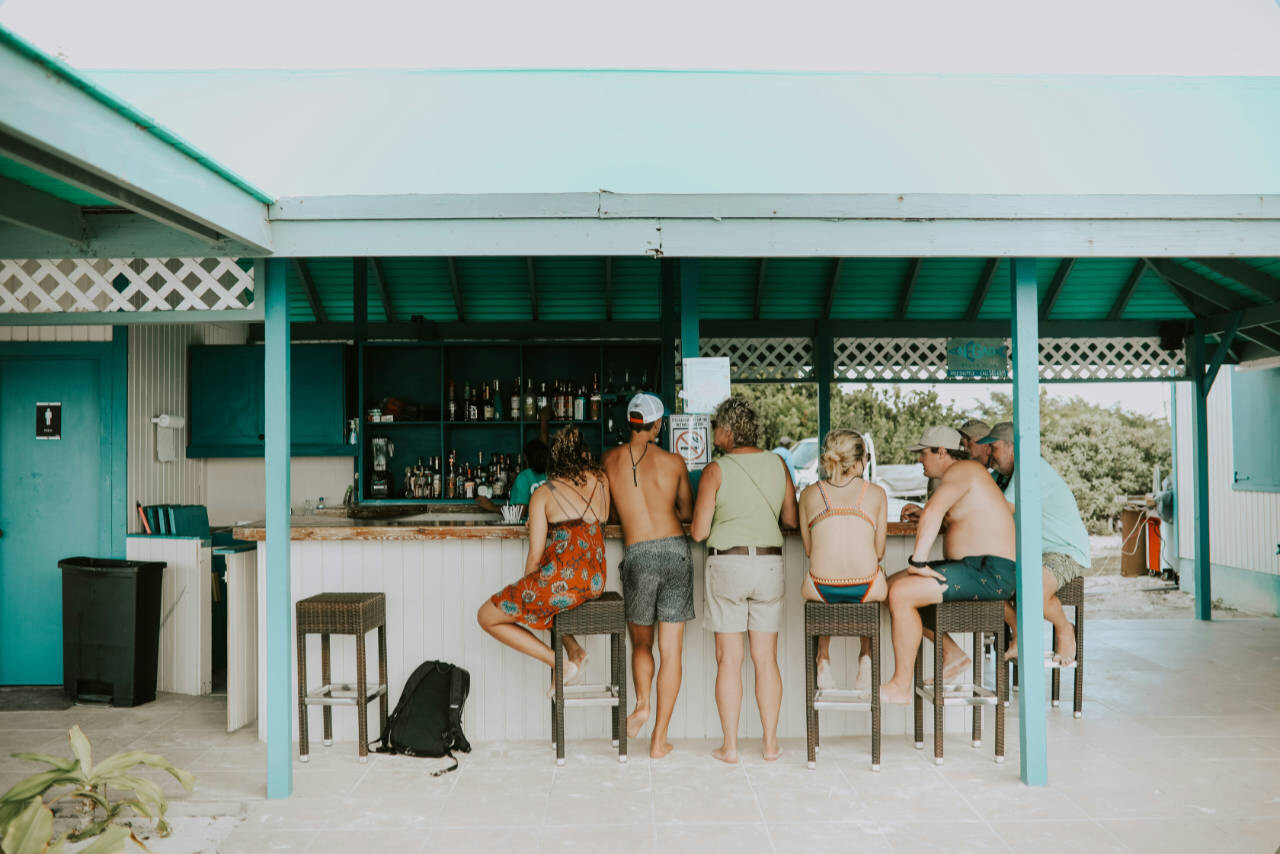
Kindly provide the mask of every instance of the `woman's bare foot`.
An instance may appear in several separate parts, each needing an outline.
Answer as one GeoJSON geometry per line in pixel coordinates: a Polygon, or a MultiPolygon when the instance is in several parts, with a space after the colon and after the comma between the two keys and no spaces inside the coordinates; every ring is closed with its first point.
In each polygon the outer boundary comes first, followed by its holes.
{"type": "Polygon", "coordinates": [[[1003,656],[1003,661],[1013,661],[1017,660],[1018,656],[1016,641],[1016,639],[1010,642],[1003,656]]]}
{"type": "Polygon", "coordinates": [[[772,749],[766,745],[762,752],[763,758],[767,761],[771,762],[775,761],[781,757],[782,752],[779,746],[775,744],[772,749]]]}
{"type": "MultiPolygon", "coordinates": [[[[564,682],[565,686],[571,685],[578,680],[580,671],[577,665],[571,659],[564,662],[564,682]]],[[[554,668],[552,668],[552,680],[547,692],[547,698],[554,698],[555,692],[555,677],[554,668]]]]}
{"type": "Polygon", "coordinates": [[[836,685],[829,659],[823,658],[818,658],[816,670],[816,687],[820,690],[827,690],[834,689],[836,685]]]}
{"type": "Polygon", "coordinates": [[[663,758],[673,750],[673,745],[664,740],[660,745],[651,739],[650,754],[651,758],[659,759],[663,758]]]}
{"type": "Polygon", "coordinates": [[[627,732],[629,738],[635,738],[639,733],[644,724],[647,722],[649,715],[649,708],[637,706],[634,710],[627,718],[627,732]]]}
{"type": "Polygon", "coordinates": [[[906,704],[912,700],[912,694],[909,684],[906,688],[902,688],[892,683],[888,683],[880,687],[881,703],[906,704]]]}
{"type": "Polygon", "coordinates": [[[959,679],[963,674],[972,664],[971,659],[966,655],[962,653],[949,658],[944,654],[944,662],[943,677],[944,683],[951,683],[959,679]]]}
{"type": "Polygon", "coordinates": [[[722,745],[722,746],[711,751],[711,755],[716,759],[727,764],[738,764],[738,758],[737,751],[728,749],[722,745]]]}
{"type": "Polygon", "coordinates": [[[1077,649],[1075,637],[1073,631],[1062,632],[1055,628],[1055,652],[1058,660],[1062,663],[1069,664],[1075,662],[1077,649]]]}

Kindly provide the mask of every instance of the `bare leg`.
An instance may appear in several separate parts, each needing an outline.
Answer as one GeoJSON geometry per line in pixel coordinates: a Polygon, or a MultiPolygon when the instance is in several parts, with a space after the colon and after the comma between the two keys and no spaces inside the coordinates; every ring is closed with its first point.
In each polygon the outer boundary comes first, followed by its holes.
{"type": "Polygon", "coordinates": [[[763,730],[763,756],[768,761],[775,761],[781,754],[777,738],[777,727],[779,719],[782,695],[782,682],[777,659],[777,632],[748,631],[748,635],[755,674],[755,693],[763,730]]]}
{"type": "MultiPolygon", "coordinates": [[[[944,682],[950,682],[959,678],[971,666],[971,660],[967,653],[953,640],[949,634],[944,633],[942,645],[944,668],[944,682]]],[[[934,633],[927,629],[922,629],[922,635],[936,644],[934,633]]]]}
{"type": "Polygon", "coordinates": [[[672,750],[672,746],[667,740],[668,728],[682,680],[682,650],[684,623],[664,623],[658,624],[658,642],[661,660],[658,672],[656,696],[656,714],[651,740],[650,754],[652,758],[661,758],[672,750]]]}
{"type": "Polygon", "coordinates": [[[817,651],[816,658],[819,663],[825,662],[830,663],[830,650],[831,636],[819,636],[817,642],[817,651]]]}
{"type": "Polygon", "coordinates": [[[563,637],[563,642],[565,649],[565,653],[569,660],[580,665],[586,659],[587,655],[583,647],[577,642],[575,637],[566,633],[563,637]]]}
{"type": "Polygon", "coordinates": [[[654,671],[654,662],[652,651],[654,632],[653,626],[628,624],[633,649],[632,658],[632,670],[636,699],[634,710],[627,718],[628,738],[635,738],[649,717],[650,696],[654,671]]]}
{"type": "Polygon", "coordinates": [[[923,627],[918,609],[926,605],[941,603],[943,588],[936,580],[900,571],[890,579],[888,599],[892,623],[892,642],[895,659],[895,671],[893,677],[881,687],[882,702],[905,703],[910,701],[915,658],[921,642],[923,627]]]}
{"type": "Polygon", "coordinates": [[[1017,660],[1017,630],[1016,611],[1011,600],[1004,603],[1004,611],[1005,621],[1010,629],[1010,637],[1007,650],[1004,655],[1004,661],[1017,660]]]}
{"type": "Polygon", "coordinates": [[[504,613],[491,602],[486,600],[477,613],[477,621],[482,629],[504,644],[520,652],[535,658],[550,667],[554,667],[554,653],[550,647],[524,627],[516,624],[513,617],[504,613]]]}
{"type": "Polygon", "coordinates": [[[716,646],[717,674],[715,686],[715,696],[723,734],[722,746],[712,751],[713,758],[732,764],[738,762],[737,745],[737,734],[742,696],[741,670],[743,658],[743,645],[741,633],[729,633],[715,632],[716,646]]]}
{"type": "Polygon", "coordinates": [[[1046,568],[1043,572],[1044,607],[1044,616],[1054,627],[1055,651],[1061,661],[1066,662],[1074,661],[1076,653],[1076,643],[1074,629],[1067,617],[1060,600],[1056,594],[1058,585],[1055,577],[1046,568]]]}

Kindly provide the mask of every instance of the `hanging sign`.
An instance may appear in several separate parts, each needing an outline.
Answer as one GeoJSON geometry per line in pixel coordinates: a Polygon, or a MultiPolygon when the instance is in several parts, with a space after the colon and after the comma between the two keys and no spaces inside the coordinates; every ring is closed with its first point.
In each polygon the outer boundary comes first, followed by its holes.
{"type": "Polygon", "coordinates": [[[949,338],[946,345],[948,378],[1007,379],[1009,375],[1008,368],[1008,348],[1003,338],[949,338]]]}
{"type": "Polygon", "coordinates": [[[36,431],[35,438],[41,440],[61,440],[61,402],[36,402],[36,431]]]}
{"type": "Polygon", "coordinates": [[[698,471],[704,468],[710,461],[711,442],[710,437],[710,416],[705,414],[674,414],[670,416],[669,449],[680,456],[685,461],[688,471],[698,471]]]}
{"type": "Polygon", "coordinates": [[[681,396],[684,400],[684,411],[692,413],[711,413],[719,403],[730,396],[730,360],[726,357],[698,357],[683,359],[681,396]]]}

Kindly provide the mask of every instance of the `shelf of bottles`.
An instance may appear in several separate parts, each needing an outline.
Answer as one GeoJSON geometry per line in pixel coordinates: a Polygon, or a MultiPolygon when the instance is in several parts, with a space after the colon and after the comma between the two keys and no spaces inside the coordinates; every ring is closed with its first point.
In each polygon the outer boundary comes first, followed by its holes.
{"type": "Polygon", "coordinates": [[[508,497],[517,472],[525,467],[524,443],[539,436],[541,408],[550,408],[549,435],[572,423],[600,453],[626,439],[626,399],[639,390],[659,392],[659,348],[656,342],[456,344],[369,341],[360,347],[360,398],[363,408],[359,426],[358,482],[361,502],[469,502],[483,496],[500,503],[508,497]]]}

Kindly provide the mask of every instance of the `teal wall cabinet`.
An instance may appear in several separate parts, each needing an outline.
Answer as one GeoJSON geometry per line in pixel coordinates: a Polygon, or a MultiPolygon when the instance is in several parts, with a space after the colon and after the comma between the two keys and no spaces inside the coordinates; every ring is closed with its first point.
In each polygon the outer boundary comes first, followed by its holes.
{"type": "MultiPolygon", "coordinates": [[[[261,457],[264,452],[264,376],[263,347],[255,345],[209,346],[189,347],[189,422],[187,454],[188,458],[261,457]]],[[[347,443],[347,419],[352,416],[352,363],[349,346],[341,344],[297,344],[291,348],[291,439],[293,456],[355,456],[357,446],[347,443]]]]}

